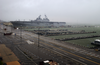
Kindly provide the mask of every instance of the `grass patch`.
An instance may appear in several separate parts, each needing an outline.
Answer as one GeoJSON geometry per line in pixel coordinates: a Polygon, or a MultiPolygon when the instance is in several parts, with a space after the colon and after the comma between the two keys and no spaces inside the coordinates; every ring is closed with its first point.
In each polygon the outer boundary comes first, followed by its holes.
{"type": "MultiPolygon", "coordinates": [[[[100,33],[100,27],[71,27],[69,28],[40,28],[40,30],[46,30],[50,29],[48,30],[52,29],[50,30],[61,29],[67,29],[69,31],[78,31],[85,30],[85,32],[89,32],[96,31],[96,33],[83,34],[79,34],[65,35],[51,36],[47,36],[54,39],[68,38],[75,37],[88,36],[95,35],[99,35],[100,33]]],[[[92,42],[96,39],[100,39],[100,37],[95,37],[97,38],[89,38],[76,40],[70,40],[65,42],[68,42],[76,44],[87,47],[94,47],[94,45],[91,45],[91,41],[92,42]]],[[[23,29],[25,30],[29,30],[30,31],[34,30],[38,30],[38,28],[35,28],[31,29],[23,29]]]]}
{"type": "Polygon", "coordinates": [[[96,35],[96,33],[91,33],[87,34],[74,34],[68,35],[64,35],[52,36],[47,36],[54,39],[55,39],[68,38],[76,37],[80,37],[84,36],[82,37],[87,36],[96,35]]]}
{"type": "Polygon", "coordinates": [[[64,42],[69,42],[75,44],[83,46],[90,48],[90,47],[94,47],[94,45],[91,45],[91,41],[92,43],[95,39],[99,39],[100,37],[95,37],[97,38],[90,38],[84,39],[74,40],[66,41],[64,42]]]}

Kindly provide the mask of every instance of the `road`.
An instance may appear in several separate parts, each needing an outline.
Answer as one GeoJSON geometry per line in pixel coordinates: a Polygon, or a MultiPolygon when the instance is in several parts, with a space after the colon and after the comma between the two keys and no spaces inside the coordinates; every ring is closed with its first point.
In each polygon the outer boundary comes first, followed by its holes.
{"type": "MultiPolygon", "coordinates": [[[[33,62],[28,61],[30,60],[25,59],[25,56],[24,58],[19,56],[22,56],[20,52],[18,52],[18,50],[14,47],[17,47],[21,50],[25,52],[28,56],[32,58],[32,60],[36,62],[37,64],[40,60],[41,61],[48,59],[51,59],[49,60],[53,59],[55,62],[57,60],[58,63],[59,61],[60,65],[64,65],[69,63],[68,62],[73,63],[72,61],[68,60],[69,61],[65,63],[62,61],[62,63],[60,58],[63,58],[61,57],[60,56],[58,60],[58,58],[58,56],[56,56],[56,54],[55,55],[53,51],[48,49],[47,51],[47,48],[43,47],[37,47],[37,44],[33,45],[31,45],[27,44],[26,40],[29,39],[29,40],[33,40],[30,36],[30,39],[27,35],[25,38],[27,39],[24,39],[24,35],[22,39],[21,40],[20,36],[10,35],[12,36],[4,36],[2,30],[0,30],[1,34],[0,33],[1,41],[0,39],[1,42],[0,43],[3,44],[4,44],[8,47],[15,53],[18,58],[20,58],[21,63],[25,65],[31,64],[30,65],[35,65],[31,63],[33,62]],[[28,62],[25,61],[27,60],[28,62]],[[56,57],[57,57],[56,59],[55,57],[56,57]]],[[[17,34],[20,35],[20,33],[17,34]]],[[[34,40],[36,40],[35,37],[34,40]]]]}
{"type": "MultiPolygon", "coordinates": [[[[83,54],[71,49],[67,48],[67,45],[61,44],[62,43],[58,44],[54,42],[50,42],[53,40],[45,37],[40,36],[39,39],[39,44],[36,42],[38,42],[38,36],[35,34],[28,32],[23,31],[21,32],[19,31],[21,30],[11,30],[14,32],[19,36],[21,36],[21,34],[19,33],[22,33],[22,38],[23,36],[22,40],[23,40],[21,44],[17,46],[22,50],[23,50],[29,54],[30,56],[35,56],[33,57],[32,58],[36,57],[35,58],[36,61],[36,59],[42,61],[40,60],[52,59],[58,62],[62,65],[62,64],[65,65],[69,63],[74,65],[75,63],[75,65],[79,63],[85,65],[85,64],[88,65],[100,65],[100,59],[95,57],[92,57],[88,55],[83,54]],[[30,45],[25,42],[27,40],[34,40],[35,44],[31,45],[30,45]],[[30,55],[31,53],[32,55],[30,55]],[[25,44],[22,44],[23,43],[25,44]],[[39,45],[39,48],[38,46],[39,45]],[[70,61],[71,60],[73,61],[70,61]]],[[[19,41],[20,43],[20,38],[21,37],[16,37],[18,38],[15,37],[16,38],[16,43],[19,41]],[[18,41],[17,39],[18,39],[19,39],[18,41]]],[[[10,40],[14,41],[11,39],[10,39],[10,40]]],[[[6,44],[8,43],[6,42],[5,42],[6,44]]],[[[10,28],[9,29],[10,31],[10,28]]]]}

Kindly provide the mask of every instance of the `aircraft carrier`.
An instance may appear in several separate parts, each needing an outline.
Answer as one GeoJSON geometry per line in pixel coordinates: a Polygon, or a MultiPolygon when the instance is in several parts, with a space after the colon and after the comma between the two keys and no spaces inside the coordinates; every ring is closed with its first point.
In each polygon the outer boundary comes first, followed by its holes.
{"type": "Polygon", "coordinates": [[[21,25],[24,26],[39,26],[46,27],[44,26],[55,27],[61,27],[66,26],[66,22],[54,22],[49,20],[45,14],[45,19],[44,17],[42,20],[41,15],[37,18],[35,19],[37,20],[25,21],[9,21],[16,27],[21,25]]]}

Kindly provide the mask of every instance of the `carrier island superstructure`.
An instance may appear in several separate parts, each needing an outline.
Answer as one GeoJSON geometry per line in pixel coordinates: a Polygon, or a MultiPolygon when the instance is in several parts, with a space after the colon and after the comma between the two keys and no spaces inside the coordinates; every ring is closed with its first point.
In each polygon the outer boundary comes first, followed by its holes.
{"type": "Polygon", "coordinates": [[[45,19],[44,17],[42,20],[41,15],[37,18],[35,19],[37,20],[24,21],[9,21],[16,27],[21,25],[24,26],[34,26],[47,27],[45,26],[54,27],[58,27],[63,26],[61,27],[66,26],[66,22],[58,22],[50,21],[45,14],[45,19]]]}

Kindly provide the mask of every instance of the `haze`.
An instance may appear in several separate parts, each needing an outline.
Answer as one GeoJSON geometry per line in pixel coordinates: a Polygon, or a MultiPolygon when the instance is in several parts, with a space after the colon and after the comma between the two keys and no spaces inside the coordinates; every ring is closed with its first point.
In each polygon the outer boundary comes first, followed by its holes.
{"type": "Polygon", "coordinates": [[[23,20],[32,20],[36,19],[40,14],[42,19],[43,18],[44,18],[45,13],[50,20],[51,21],[65,22],[68,23],[83,24],[100,24],[100,0],[0,0],[0,20],[8,21],[23,20]]]}

